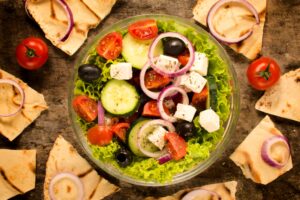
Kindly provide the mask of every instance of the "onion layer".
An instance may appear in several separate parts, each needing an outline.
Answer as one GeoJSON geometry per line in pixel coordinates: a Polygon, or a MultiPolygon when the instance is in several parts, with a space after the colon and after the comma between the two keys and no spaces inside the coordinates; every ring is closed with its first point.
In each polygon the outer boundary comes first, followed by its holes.
{"type": "Polygon", "coordinates": [[[150,47],[150,49],[148,55],[151,67],[157,72],[162,75],[166,75],[170,77],[174,77],[182,75],[186,72],[191,68],[195,58],[195,54],[193,46],[189,40],[184,36],[180,34],[173,32],[168,32],[160,34],[157,38],[155,38],[150,47]],[[190,55],[188,63],[183,67],[177,71],[173,72],[168,71],[157,66],[155,63],[156,58],[154,58],[154,55],[155,49],[160,40],[167,37],[171,37],[180,39],[181,40],[186,44],[190,55]]]}
{"type": "Polygon", "coordinates": [[[150,63],[148,62],[147,62],[142,69],[140,73],[140,84],[141,88],[145,94],[149,97],[153,99],[158,99],[159,93],[160,92],[153,92],[146,88],[145,83],[145,75],[147,71],[150,67],[150,63]]]}
{"type": "Polygon", "coordinates": [[[254,16],[256,20],[256,24],[259,24],[260,22],[259,16],[257,11],[254,6],[247,1],[245,0],[219,0],[212,6],[207,16],[207,25],[209,29],[211,34],[218,40],[222,42],[224,42],[228,44],[231,44],[240,42],[250,37],[253,32],[253,28],[248,32],[242,36],[238,38],[226,38],[219,34],[215,29],[213,25],[213,17],[219,8],[224,5],[224,4],[233,2],[235,3],[239,3],[245,6],[254,16]]]}
{"type": "Polygon", "coordinates": [[[11,113],[5,114],[1,114],[0,112],[0,117],[8,117],[13,116],[20,112],[25,102],[25,93],[21,86],[16,82],[12,80],[6,79],[0,79],[0,85],[1,83],[4,84],[9,84],[15,87],[19,92],[21,96],[21,102],[19,106],[16,111],[15,111],[11,113]]]}
{"type": "Polygon", "coordinates": [[[163,164],[171,160],[172,160],[172,155],[171,157],[170,153],[168,153],[164,155],[159,158],[158,159],[159,164],[163,164]]]}
{"type": "Polygon", "coordinates": [[[105,124],[105,117],[104,112],[105,114],[104,110],[103,105],[102,107],[101,101],[98,101],[98,125],[101,126],[105,124]]]}
{"type": "MultiPolygon", "coordinates": [[[[181,200],[188,200],[197,199],[201,197],[207,197],[207,195],[214,196],[218,198],[218,200],[221,200],[222,199],[220,195],[217,193],[209,190],[203,189],[196,189],[198,190],[194,190],[186,194],[181,200]]],[[[210,197],[209,199],[211,199],[210,197]]]]}
{"type": "Polygon", "coordinates": [[[72,12],[70,8],[66,2],[65,0],[57,0],[57,1],[64,9],[67,14],[68,20],[68,27],[66,32],[64,36],[60,38],[60,41],[63,42],[67,40],[71,33],[73,29],[74,25],[73,13],[72,12]]]}
{"type": "Polygon", "coordinates": [[[283,136],[275,136],[270,138],[265,141],[264,142],[261,149],[261,156],[264,161],[269,165],[275,168],[277,168],[279,169],[285,166],[288,162],[290,158],[290,147],[287,138],[283,136]],[[282,159],[282,162],[278,162],[276,159],[272,158],[271,153],[272,147],[279,143],[284,144],[287,150],[286,153],[282,159]]]}

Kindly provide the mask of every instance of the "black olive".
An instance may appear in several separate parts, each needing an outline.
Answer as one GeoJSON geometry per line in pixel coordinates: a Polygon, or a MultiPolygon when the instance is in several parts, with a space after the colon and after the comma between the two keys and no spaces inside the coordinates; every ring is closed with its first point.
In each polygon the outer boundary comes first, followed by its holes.
{"type": "Polygon", "coordinates": [[[79,78],[86,82],[91,82],[99,78],[101,74],[101,69],[96,66],[97,65],[91,64],[82,64],[78,69],[78,74],[79,78]]]}
{"type": "Polygon", "coordinates": [[[186,139],[191,137],[193,136],[195,131],[195,127],[194,127],[193,123],[185,122],[179,122],[176,126],[176,130],[179,135],[186,139]]]}
{"type": "Polygon", "coordinates": [[[164,43],[164,53],[167,55],[173,56],[177,56],[181,54],[185,51],[186,47],[183,41],[177,38],[168,38],[164,43]]]}
{"type": "Polygon", "coordinates": [[[121,147],[120,149],[115,152],[115,157],[118,163],[121,167],[125,167],[131,164],[133,159],[132,154],[129,150],[124,147],[121,147]]]}

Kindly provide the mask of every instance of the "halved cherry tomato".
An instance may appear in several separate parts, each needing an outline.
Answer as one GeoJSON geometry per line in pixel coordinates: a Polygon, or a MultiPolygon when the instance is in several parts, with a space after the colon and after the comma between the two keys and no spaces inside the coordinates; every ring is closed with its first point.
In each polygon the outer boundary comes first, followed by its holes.
{"type": "Polygon", "coordinates": [[[82,95],[80,96],[76,96],[72,102],[73,108],[78,115],[85,120],[85,121],[90,122],[95,120],[98,114],[97,105],[96,101],[93,100],[86,96],[82,95]]]}
{"type": "Polygon", "coordinates": [[[112,128],[112,130],[117,136],[118,137],[124,142],[125,142],[126,138],[126,133],[130,126],[130,124],[128,123],[117,123],[119,124],[115,124],[112,128]]]}
{"type": "Polygon", "coordinates": [[[149,70],[151,71],[146,72],[145,77],[145,85],[147,89],[159,89],[164,87],[169,84],[171,80],[168,76],[164,76],[160,74],[153,70],[149,70]]]}
{"type": "Polygon", "coordinates": [[[189,59],[189,52],[188,51],[184,51],[184,53],[178,56],[178,59],[182,66],[183,65],[184,66],[188,63],[189,59]]]}
{"type": "Polygon", "coordinates": [[[112,141],[113,136],[113,132],[109,126],[103,126],[95,125],[95,126],[89,129],[87,133],[87,137],[90,143],[94,145],[97,145],[104,146],[108,144],[112,141]]]}
{"type": "Polygon", "coordinates": [[[256,89],[259,90],[265,90],[269,88],[275,84],[279,79],[281,73],[279,65],[273,59],[266,57],[261,57],[250,64],[247,70],[247,74],[248,80],[251,86],[256,89]]]}
{"type": "Polygon", "coordinates": [[[187,144],[183,138],[181,137],[176,133],[172,132],[169,132],[165,134],[165,139],[168,141],[167,146],[169,152],[174,160],[179,160],[185,156],[187,152],[187,144]]]}
{"type": "Polygon", "coordinates": [[[194,93],[192,99],[192,105],[196,107],[198,109],[205,109],[206,107],[206,103],[208,96],[208,92],[209,94],[208,89],[206,85],[200,93],[194,93]]]}
{"type": "Polygon", "coordinates": [[[113,32],[108,34],[103,38],[101,39],[97,47],[97,53],[101,56],[108,60],[112,60],[117,58],[120,54],[122,49],[122,35],[119,33],[117,32],[113,32]]]}
{"type": "Polygon", "coordinates": [[[138,21],[130,25],[128,29],[129,33],[135,38],[141,40],[146,40],[155,38],[158,34],[158,29],[156,21],[152,19],[146,19],[148,20],[144,20],[138,21]]]}
{"type": "MultiPolygon", "coordinates": [[[[144,106],[142,114],[142,116],[156,117],[160,117],[160,113],[158,108],[157,101],[153,100],[148,102],[144,105],[144,106]]],[[[168,109],[165,105],[163,105],[164,109],[165,112],[169,115],[170,113],[168,109]]]]}

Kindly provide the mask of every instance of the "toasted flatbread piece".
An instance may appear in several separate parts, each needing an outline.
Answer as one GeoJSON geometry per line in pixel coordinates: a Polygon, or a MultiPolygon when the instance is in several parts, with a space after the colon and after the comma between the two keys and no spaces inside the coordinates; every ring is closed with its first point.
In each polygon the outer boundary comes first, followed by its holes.
{"type": "Polygon", "coordinates": [[[48,192],[49,188],[49,184],[53,176],[61,172],[68,172],[78,176],[81,180],[84,185],[85,199],[94,200],[99,200],[119,190],[118,187],[110,183],[106,180],[97,174],[97,173],[84,158],[81,157],[73,146],[69,143],[60,135],[56,140],[52,149],[49,156],[46,167],[46,175],[44,185],[44,200],[50,200],[49,194],[48,192]]]}
{"type": "Polygon", "coordinates": [[[288,73],[284,74],[276,84],[265,92],[263,96],[258,100],[255,106],[256,109],[263,112],[281,117],[293,120],[300,122],[300,68],[296,69],[298,70],[288,72],[288,73]]]}
{"type": "Polygon", "coordinates": [[[48,39],[57,47],[69,55],[72,55],[79,49],[86,39],[88,34],[89,29],[94,28],[99,24],[102,20],[111,10],[116,1],[117,0],[66,0],[67,3],[71,10],[73,14],[74,22],[75,25],[69,37],[66,41],[62,42],[61,43],[60,38],[66,33],[68,25],[68,20],[67,15],[65,11],[59,3],[55,0],[27,0],[27,7],[29,12],[44,32],[47,39],[48,39]]]}
{"type": "Polygon", "coordinates": [[[234,200],[236,199],[235,196],[236,191],[237,183],[236,181],[231,181],[229,182],[219,183],[207,185],[199,187],[181,190],[174,194],[173,195],[159,198],[149,197],[145,198],[145,200],[179,200],[183,198],[187,193],[197,189],[203,189],[215,192],[221,196],[222,200],[234,200]]]}
{"type": "Polygon", "coordinates": [[[0,149],[0,200],[4,200],[9,199],[17,195],[25,193],[35,188],[35,182],[36,154],[36,150],[16,150],[0,149]]]}
{"type": "MultiPolygon", "coordinates": [[[[0,79],[8,79],[16,81],[20,85],[24,91],[25,95],[25,103],[21,111],[17,114],[13,116],[9,117],[0,117],[0,133],[11,141],[15,139],[19,135],[21,134],[24,129],[28,126],[40,115],[42,111],[46,110],[48,108],[43,95],[34,90],[21,80],[10,74],[0,69],[0,79]]],[[[1,84],[0,87],[1,92],[0,99],[0,107],[1,113],[8,113],[12,111],[17,110],[21,102],[21,95],[15,92],[15,90],[13,86],[1,84]]]]}
{"type": "Polygon", "coordinates": [[[267,184],[271,182],[277,178],[281,175],[293,168],[291,156],[287,164],[287,165],[280,169],[272,167],[265,163],[261,156],[261,149],[262,145],[265,140],[274,136],[281,136],[282,134],[275,126],[274,124],[268,116],[266,116],[250,133],[245,139],[237,148],[234,152],[230,157],[230,158],[235,164],[241,168],[246,178],[251,178],[255,183],[267,184]]]}
{"type": "MultiPolygon", "coordinates": [[[[230,38],[237,38],[241,36],[247,32],[253,27],[253,33],[250,37],[243,41],[237,44],[228,45],[237,52],[242,54],[250,59],[255,59],[261,51],[262,47],[263,30],[265,21],[266,11],[266,0],[248,0],[256,9],[258,11],[260,19],[260,25],[255,25],[255,20],[249,10],[242,5],[235,3],[228,4],[220,8],[216,13],[213,19],[213,23],[215,28],[217,32],[225,37],[230,38]]],[[[196,5],[193,10],[194,19],[202,24],[202,25],[206,26],[206,20],[208,13],[211,8],[218,0],[198,0],[196,5]]]]}

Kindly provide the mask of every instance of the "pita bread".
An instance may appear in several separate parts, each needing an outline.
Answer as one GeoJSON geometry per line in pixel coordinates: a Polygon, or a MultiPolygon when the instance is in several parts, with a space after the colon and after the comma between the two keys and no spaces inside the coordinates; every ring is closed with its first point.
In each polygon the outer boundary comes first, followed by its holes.
{"type": "Polygon", "coordinates": [[[0,200],[4,200],[9,199],[17,195],[25,193],[35,188],[35,176],[36,160],[36,150],[16,150],[0,149],[0,200]]]}
{"type": "MultiPolygon", "coordinates": [[[[247,32],[253,27],[253,33],[250,37],[243,41],[237,44],[228,45],[237,52],[242,54],[249,59],[255,59],[261,51],[262,47],[263,30],[265,21],[266,11],[266,0],[248,0],[256,9],[258,11],[260,19],[260,25],[255,25],[255,20],[249,10],[245,7],[237,3],[226,4],[229,6],[223,6],[217,11],[213,21],[214,26],[217,32],[225,37],[230,38],[237,38],[241,36],[247,32]]],[[[210,9],[218,0],[198,0],[196,5],[193,10],[194,19],[199,22],[206,27],[206,20],[208,13],[210,9]]]]}
{"type": "Polygon", "coordinates": [[[64,42],[58,41],[65,33],[67,29],[68,25],[68,19],[64,9],[62,7],[56,0],[27,0],[27,8],[29,12],[44,32],[47,39],[48,39],[57,47],[69,55],[72,55],[79,49],[86,39],[88,34],[89,29],[94,28],[108,15],[116,1],[117,0],[66,0],[69,6],[72,11],[75,25],[68,39],[64,42]]]}
{"type": "Polygon", "coordinates": [[[288,73],[284,74],[276,84],[265,92],[263,96],[258,100],[255,106],[256,109],[263,112],[281,117],[293,120],[300,122],[300,68],[296,69],[298,70],[288,72],[288,73]]]}
{"type": "Polygon", "coordinates": [[[229,182],[219,183],[207,185],[199,187],[188,189],[181,190],[174,194],[170,196],[162,197],[160,198],[148,197],[144,200],[179,200],[183,198],[187,193],[197,189],[203,189],[215,192],[221,196],[222,200],[234,200],[236,199],[235,196],[236,191],[237,183],[236,181],[231,181],[229,182]]]}
{"type": "MultiPolygon", "coordinates": [[[[15,139],[19,135],[21,134],[24,129],[28,126],[40,115],[42,111],[46,110],[48,108],[43,95],[34,90],[21,80],[10,74],[0,69],[0,79],[8,79],[16,81],[20,85],[24,91],[25,95],[25,103],[21,111],[17,114],[13,116],[9,117],[0,117],[0,133],[11,141],[15,139]]],[[[1,88],[0,105],[1,113],[8,113],[12,110],[16,110],[19,106],[21,102],[21,95],[18,93],[16,93],[13,86],[1,84],[0,86],[1,88]]]]}
{"type": "Polygon", "coordinates": [[[281,175],[293,168],[291,156],[286,166],[280,169],[272,167],[265,163],[261,157],[261,147],[264,141],[269,138],[278,135],[282,135],[282,133],[276,128],[274,124],[268,116],[266,116],[251,132],[245,139],[237,148],[234,152],[230,157],[230,158],[235,164],[241,168],[246,178],[251,178],[255,183],[267,184],[271,182],[277,178],[281,175]]]}
{"type": "Polygon", "coordinates": [[[50,200],[49,193],[48,195],[49,185],[52,177],[61,172],[68,172],[78,176],[81,180],[84,186],[85,195],[84,199],[95,200],[99,200],[119,190],[119,188],[98,175],[96,171],[92,168],[88,162],[77,153],[76,149],[61,136],[59,136],[56,140],[53,147],[51,151],[47,162],[46,175],[44,185],[44,200],[50,200]]]}

